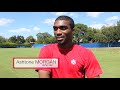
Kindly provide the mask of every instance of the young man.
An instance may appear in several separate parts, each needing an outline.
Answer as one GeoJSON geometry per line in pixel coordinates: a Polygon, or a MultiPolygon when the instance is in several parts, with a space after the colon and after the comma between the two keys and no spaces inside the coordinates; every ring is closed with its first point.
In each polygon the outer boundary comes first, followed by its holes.
{"type": "Polygon", "coordinates": [[[44,68],[37,69],[40,78],[74,78],[86,78],[84,77],[91,78],[99,78],[102,73],[101,67],[100,66],[96,58],[92,52],[88,49],[73,43],[72,41],[74,32],[74,23],[73,19],[67,16],[60,16],[55,20],[53,28],[54,30],[54,35],[56,39],[57,43],[53,44],[49,44],[49,45],[43,47],[40,51],[39,57],[44,58],[58,58],[59,62],[58,64],[58,68],[44,68]]]}

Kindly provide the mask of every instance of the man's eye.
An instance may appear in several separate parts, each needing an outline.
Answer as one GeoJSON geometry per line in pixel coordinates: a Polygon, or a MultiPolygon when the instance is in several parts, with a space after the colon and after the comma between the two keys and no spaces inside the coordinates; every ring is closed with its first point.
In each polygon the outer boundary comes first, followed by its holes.
{"type": "Polygon", "coordinates": [[[61,30],[65,30],[69,28],[66,26],[58,26],[60,27],[53,26],[54,31],[55,31],[59,28],[61,30]]]}
{"type": "Polygon", "coordinates": [[[60,26],[61,31],[62,30],[65,30],[69,28],[66,26],[60,26]]]}
{"type": "Polygon", "coordinates": [[[55,31],[59,28],[58,27],[53,26],[54,31],[55,31]]]}

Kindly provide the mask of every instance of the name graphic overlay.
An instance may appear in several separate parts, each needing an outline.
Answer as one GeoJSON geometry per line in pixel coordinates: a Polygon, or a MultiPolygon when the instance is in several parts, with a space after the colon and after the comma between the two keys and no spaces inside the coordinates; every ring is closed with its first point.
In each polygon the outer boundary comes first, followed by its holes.
{"type": "Polygon", "coordinates": [[[58,59],[56,58],[38,58],[40,59],[36,58],[13,58],[13,68],[19,68],[24,69],[29,68],[27,69],[32,68],[30,69],[34,68],[32,69],[39,68],[58,68],[58,59]]]}

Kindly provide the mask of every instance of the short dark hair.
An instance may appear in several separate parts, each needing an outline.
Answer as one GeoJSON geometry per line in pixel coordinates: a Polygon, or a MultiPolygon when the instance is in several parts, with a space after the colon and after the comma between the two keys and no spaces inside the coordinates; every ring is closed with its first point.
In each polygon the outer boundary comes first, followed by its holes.
{"type": "Polygon", "coordinates": [[[68,20],[70,22],[70,26],[73,30],[74,26],[74,21],[71,17],[63,15],[58,17],[57,17],[55,21],[60,20],[68,20]]]}

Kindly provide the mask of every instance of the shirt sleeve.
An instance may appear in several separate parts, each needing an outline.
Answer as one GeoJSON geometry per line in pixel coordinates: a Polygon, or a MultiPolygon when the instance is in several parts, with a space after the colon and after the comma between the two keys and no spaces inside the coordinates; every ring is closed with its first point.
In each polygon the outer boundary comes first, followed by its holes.
{"type": "MultiPolygon", "coordinates": [[[[40,49],[42,50],[40,50],[38,58],[51,58],[51,53],[47,47],[46,46],[44,47],[40,49]]],[[[37,68],[36,71],[41,70],[43,70],[51,72],[51,68],[37,68]]]]}
{"type": "Polygon", "coordinates": [[[92,51],[88,50],[87,55],[86,53],[87,57],[86,55],[87,59],[86,57],[85,68],[85,73],[88,79],[89,78],[93,78],[103,73],[99,63],[97,59],[93,53],[92,51]]]}

